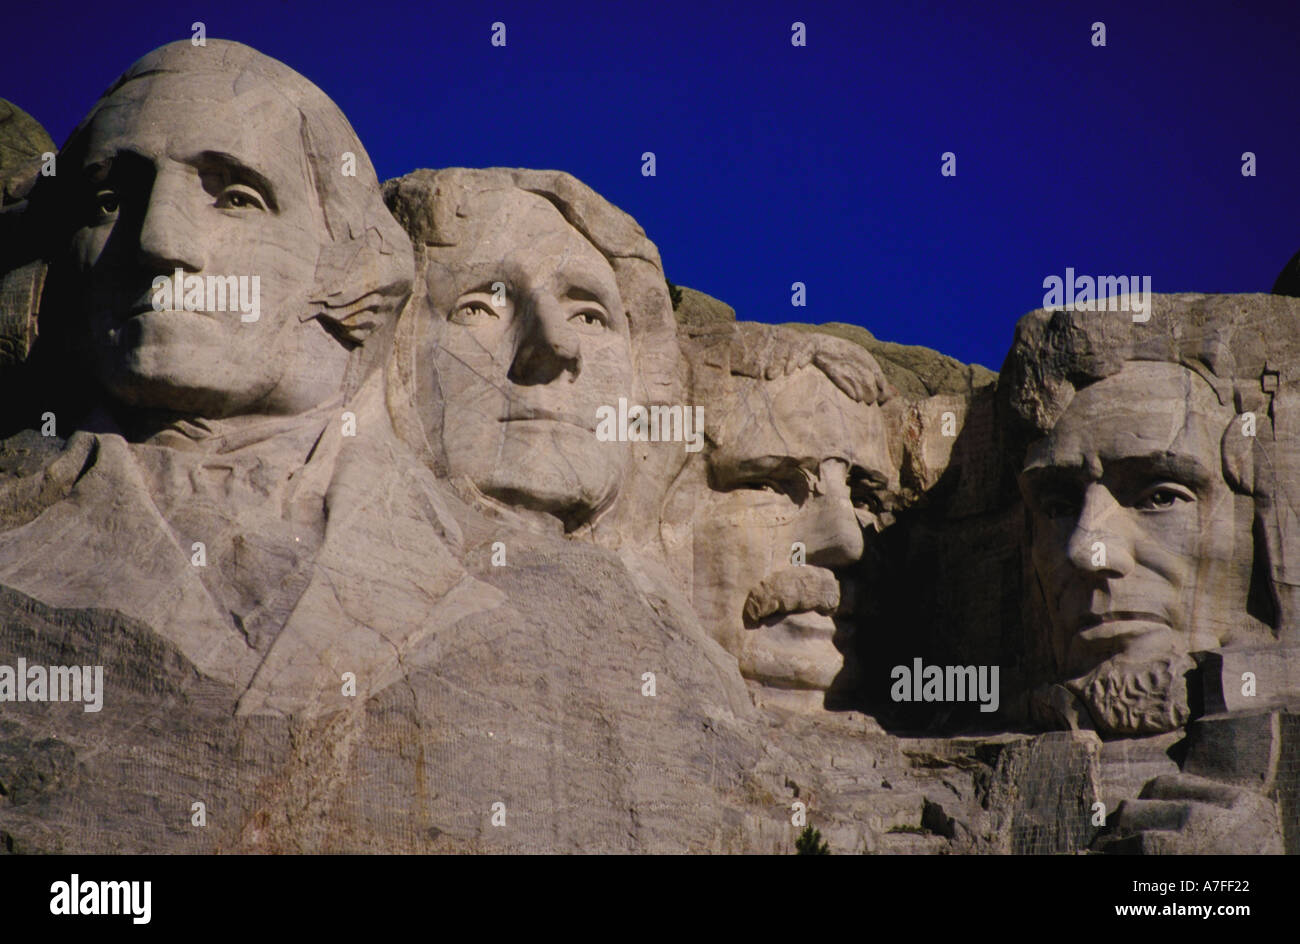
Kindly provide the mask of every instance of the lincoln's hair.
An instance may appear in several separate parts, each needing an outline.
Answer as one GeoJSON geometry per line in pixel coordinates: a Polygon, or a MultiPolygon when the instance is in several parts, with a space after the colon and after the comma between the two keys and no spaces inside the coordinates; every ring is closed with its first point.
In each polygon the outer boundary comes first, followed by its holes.
{"type": "Polygon", "coordinates": [[[1148,322],[1133,322],[1129,313],[1036,310],[1024,316],[1017,325],[1014,342],[998,377],[998,398],[1007,455],[1013,473],[1020,471],[1029,446],[1049,433],[1069,405],[1076,391],[1118,373],[1127,362],[1178,363],[1204,380],[1231,416],[1219,441],[1222,478],[1233,491],[1253,497],[1255,509],[1256,567],[1264,566],[1276,610],[1274,627],[1282,637],[1294,633],[1300,620],[1300,548],[1295,545],[1295,523],[1287,520],[1300,495],[1291,494],[1300,478],[1300,372],[1292,359],[1278,358],[1276,338],[1295,335],[1300,317],[1300,301],[1276,296],[1259,296],[1246,306],[1239,297],[1183,294],[1154,296],[1148,322]],[[1242,434],[1245,413],[1254,413],[1256,436],[1242,434]]]}

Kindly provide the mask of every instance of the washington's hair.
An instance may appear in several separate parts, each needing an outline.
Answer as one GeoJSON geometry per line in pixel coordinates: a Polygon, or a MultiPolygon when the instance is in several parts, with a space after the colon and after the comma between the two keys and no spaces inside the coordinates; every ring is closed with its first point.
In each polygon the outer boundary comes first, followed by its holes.
{"type": "MultiPolygon", "coordinates": [[[[411,288],[413,261],[409,239],[383,204],[376,173],[361,142],[342,112],[319,88],[286,65],[240,43],[210,38],[205,46],[194,46],[188,39],[172,43],[148,53],[120,75],[76,128],[59,153],[60,164],[79,165],[94,118],[111,97],[129,83],[170,74],[228,75],[232,94],[262,82],[284,98],[300,115],[300,133],[310,178],[329,235],[317,258],[315,289],[299,319],[316,318],[348,348],[365,347],[350,363],[344,390],[351,390],[383,361],[387,347],[388,330],[411,288]],[[355,176],[344,176],[341,165],[347,152],[355,158],[355,176]],[[378,331],[376,342],[365,343],[378,331]]],[[[46,256],[57,261],[78,221],[72,216],[77,195],[67,188],[78,186],[76,173],[67,173],[38,182],[32,208],[40,207],[50,221],[45,233],[46,256]]]]}

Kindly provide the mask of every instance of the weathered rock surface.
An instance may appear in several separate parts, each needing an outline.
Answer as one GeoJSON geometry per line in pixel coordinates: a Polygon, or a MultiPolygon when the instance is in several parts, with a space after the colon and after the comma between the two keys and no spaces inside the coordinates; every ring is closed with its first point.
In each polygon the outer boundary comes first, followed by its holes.
{"type": "MultiPolygon", "coordinates": [[[[847,325],[755,325],[715,298],[667,284],[657,250],[632,218],[562,171],[419,169],[380,187],[362,146],[332,101],[295,72],[235,42],[167,46],[142,59],[111,89],[61,160],[93,141],[152,162],[154,174],[107,182],[69,232],[51,208],[82,198],[57,177],[15,186],[6,219],[40,222],[23,256],[3,260],[9,386],[0,445],[0,851],[21,852],[789,852],[804,823],[818,827],[836,853],[1298,852],[1296,572],[1300,302],[1277,296],[1157,296],[1145,322],[1108,312],[1026,314],[1001,375],[847,325]],[[209,299],[151,302],[154,272],[140,258],[179,260],[195,279],[261,277],[257,317],[209,299]],[[175,155],[199,152],[221,163],[217,199],[175,155]],[[152,245],[118,222],[123,205],[143,213],[152,245]],[[966,668],[993,690],[942,690],[966,668]],[[938,668],[939,692],[922,694],[920,665],[938,668]],[[333,173],[340,152],[355,155],[357,176],[333,173]],[[636,407],[665,425],[639,437],[636,407]]],[[[26,115],[0,110],[0,164],[7,195],[46,142],[26,115]]]]}

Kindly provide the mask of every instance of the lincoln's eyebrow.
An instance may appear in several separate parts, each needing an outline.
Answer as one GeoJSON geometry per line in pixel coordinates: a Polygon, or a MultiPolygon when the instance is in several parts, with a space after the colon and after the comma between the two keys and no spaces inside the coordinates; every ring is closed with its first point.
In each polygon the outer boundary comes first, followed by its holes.
{"type": "Polygon", "coordinates": [[[1212,481],[1213,475],[1210,469],[1194,456],[1157,452],[1148,454],[1103,460],[1106,471],[1122,476],[1157,476],[1196,485],[1205,485],[1212,481]]]}
{"type": "Polygon", "coordinates": [[[272,211],[278,212],[279,208],[276,188],[269,178],[241,158],[228,152],[216,150],[204,150],[184,158],[184,162],[200,169],[218,167],[228,172],[234,182],[251,184],[265,196],[272,211]]]}
{"type": "Polygon", "coordinates": [[[1021,484],[1032,493],[1039,494],[1045,491],[1050,492],[1060,489],[1080,488],[1084,483],[1093,480],[1084,463],[1080,462],[1072,465],[1056,464],[1037,464],[1025,467],[1020,474],[1021,484]]]}
{"type": "MultiPolygon", "coordinates": [[[[1161,452],[1152,452],[1145,454],[1101,459],[1102,478],[1116,477],[1121,478],[1151,477],[1164,478],[1196,486],[1204,486],[1213,481],[1214,472],[1194,456],[1161,452]]],[[[1021,472],[1022,480],[1033,489],[1093,481],[1095,476],[1088,471],[1088,463],[1080,459],[1078,463],[1064,464],[1037,463],[1026,467],[1021,472]]]]}

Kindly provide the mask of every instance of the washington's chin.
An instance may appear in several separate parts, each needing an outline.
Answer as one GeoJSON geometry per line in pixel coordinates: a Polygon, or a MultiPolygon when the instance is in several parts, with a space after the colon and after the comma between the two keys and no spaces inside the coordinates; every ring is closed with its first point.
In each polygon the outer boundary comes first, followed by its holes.
{"type": "Polygon", "coordinates": [[[785,614],[765,620],[759,627],[743,630],[740,664],[742,675],[776,688],[812,690],[826,690],[843,666],[843,659],[833,642],[836,630],[835,622],[829,615],[807,611],[785,614]]]}
{"type": "Polygon", "coordinates": [[[101,368],[98,377],[104,388],[122,403],[136,408],[189,412],[213,418],[237,414],[263,400],[275,384],[271,379],[254,389],[231,389],[232,380],[241,379],[236,371],[220,374],[181,369],[171,364],[164,365],[151,363],[148,358],[138,359],[133,358],[126,363],[101,368]]]}

